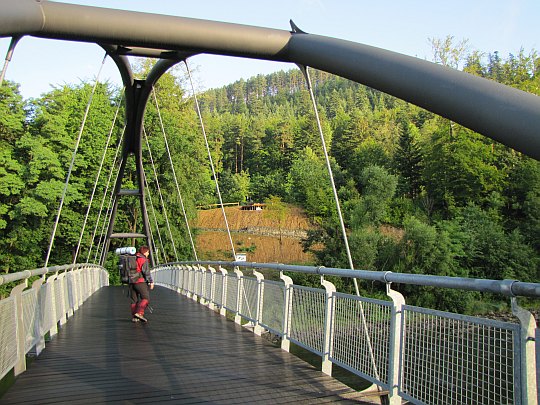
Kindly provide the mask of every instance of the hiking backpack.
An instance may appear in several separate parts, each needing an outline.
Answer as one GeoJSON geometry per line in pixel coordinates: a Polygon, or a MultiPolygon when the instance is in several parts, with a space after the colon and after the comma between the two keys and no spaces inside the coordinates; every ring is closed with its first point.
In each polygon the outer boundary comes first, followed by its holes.
{"type": "Polygon", "coordinates": [[[121,254],[120,257],[119,264],[120,280],[122,284],[127,284],[135,282],[141,275],[137,272],[137,258],[135,255],[127,254],[121,254]]]}

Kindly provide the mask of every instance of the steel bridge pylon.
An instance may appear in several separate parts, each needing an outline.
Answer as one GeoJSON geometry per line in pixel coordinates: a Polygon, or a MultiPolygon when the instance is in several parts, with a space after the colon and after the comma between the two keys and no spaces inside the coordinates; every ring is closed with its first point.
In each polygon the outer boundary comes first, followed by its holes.
{"type": "Polygon", "coordinates": [[[142,150],[143,120],[149,98],[155,84],[168,69],[187,58],[189,54],[178,52],[169,53],[167,59],[159,59],[145,79],[135,79],[128,58],[121,54],[121,48],[116,46],[101,45],[116,64],[120,72],[125,89],[126,110],[125,115],[126,125],[122,148],[121,162],[113,192],[113,202],[103,250],[99,262],[103,266],[107,257],[112,239],[145,238],[150,249],[150,258],[152,266],[156,265],[155,260],[146,203],[144,186],[145,182],[145,174],[143,169],[142,150]],[[138,197],[141,211],[142,223],[142,232],[114,232],[114,228],[119,200],[124,197],[138,197]],[[137,182],[137,189],[123,189],[122,185],[126,175],[127,161],[132,156],[135,160],[135,178],[137,182]]]}

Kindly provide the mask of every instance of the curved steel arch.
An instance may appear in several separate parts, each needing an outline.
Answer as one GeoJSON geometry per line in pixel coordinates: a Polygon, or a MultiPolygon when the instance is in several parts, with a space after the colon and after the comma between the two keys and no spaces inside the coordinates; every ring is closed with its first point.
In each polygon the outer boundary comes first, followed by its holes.
{"type": "Polygon", "coordinates": [[[174,58],[174,51],[216,54],[295,63],[319,69],[344,77],[390,94],[440,115],[535,158],[540,160],[540,97],[481,78],[415,58],[378,48],[338,39],[303,33],[211,21],[51,2],[44,0],[0,0],[0,37],[32,35],[38,37],[115,45],[119,54],[134,54],[153,57],[174,58]]]}

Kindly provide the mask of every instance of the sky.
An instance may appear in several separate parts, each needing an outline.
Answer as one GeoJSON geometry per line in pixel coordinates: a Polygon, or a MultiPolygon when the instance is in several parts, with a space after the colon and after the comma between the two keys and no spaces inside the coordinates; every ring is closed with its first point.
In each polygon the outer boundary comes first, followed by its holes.
{"type": "MultiPolygon", "coordinates": [[[[434,59],[430,38],[439,39],[453,36],[455,41],[468,40],[469,50],[478,50],[487,54],[496,51],[503,57],[518,53],[522,47],[527,54],[532,50],[540,50],[540,0],[360,0],[115,0],[65,0],[70,3],[245,24],[263,27],[290,30],[289,19],[305,32],[353,41],[428,60],[434,59]]],[[[23,98],[34,98],[66,83],[77,84],[85,80],[92,81],[97,75],[105,52],[98,45],[24,37],[18,44],[6,75],[6,79],[20,83],[23,98]]],[[[196,55],[189,60],[199,90],[220,87],[240,79],[295,68],[291,64],[209,55],[196,55]]],[[[114,63],[108,59],[99,78],[120,85],[121,81],[114,63]]],[[[10,42],[10,38],[0,38],[0,57],[3,62],[10,42]]]]}

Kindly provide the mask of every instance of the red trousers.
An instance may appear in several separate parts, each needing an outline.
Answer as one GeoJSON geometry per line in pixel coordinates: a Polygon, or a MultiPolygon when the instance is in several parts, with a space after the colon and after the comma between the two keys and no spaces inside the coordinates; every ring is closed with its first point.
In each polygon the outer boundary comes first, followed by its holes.
{"type": "Polygon", "coordinates": [[[132,302],[131,307],[131,312],[133,316],[136,313],[143,315],[145,310],[149,303],[149,290],[148,285],[144,282],[134,284],[130,284],[130,294],[132,302]]]}

